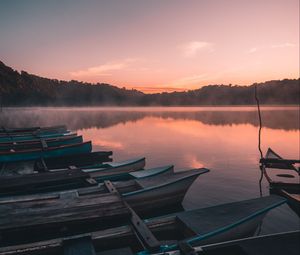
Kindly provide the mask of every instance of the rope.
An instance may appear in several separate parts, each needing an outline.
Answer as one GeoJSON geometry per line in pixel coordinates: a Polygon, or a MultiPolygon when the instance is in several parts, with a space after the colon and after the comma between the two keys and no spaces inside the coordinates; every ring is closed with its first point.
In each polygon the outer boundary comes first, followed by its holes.
{"type": "MultiPolygon", "coordinates": [[[[258,111],[259,123],[258,141],[258,151],[259,149],[261,160],[263,157],[263,155],[261,147],[261,136],[262,124],[262,120],[261,116],[259,100],[257,94],[257,83],[255,86],[255,98],[257,106],[258,111]]],[[[259,181],[260,195],[262,198],[262,181],[263,177],[264,169],[262,164],[260,164],[260,169],[261,173],[259,181]]]]}

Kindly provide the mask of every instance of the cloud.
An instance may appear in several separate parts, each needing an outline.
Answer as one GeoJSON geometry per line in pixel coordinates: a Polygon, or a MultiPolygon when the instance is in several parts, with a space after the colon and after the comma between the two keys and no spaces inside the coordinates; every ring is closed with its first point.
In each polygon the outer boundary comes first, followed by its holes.
{"type": "Polygon", "coordinates": [[[273,49],[284,48],[290,48],[295,47],[298,45],[296,44],[287,42],[285,43],[280,44],[266,45],[258,47],[254,47],[248,50],[247,53],[251,53],[250,54],[254,53],[258,51],[273,49]]]}
{"type": "Polygon", "coordinates": [[[186,57],[192,57],[196,56],[199,52],[200,51],[210,51],[210,52],[214,51],[213,46],[213,44],[209,42],[199,41],[191,41],[182,46],[181,47],[183,51],[183,55],[186,57]]]}
{"type": "Polygon", "coordinates": [[[129,58],[124,60],[115,62],[109,62],[105,64],[88,68],[86,69],[70,72],[70,74],[71,76],[76,78],[81,77],[100,76],[110,76],[112,71],[121,70],[126,68],[130,66],[130,64],[137,61],[139,59],[129,58]]]}
{"type": "Polygon", "coordinates": [[[271,45],[271,48],[283,48],[292,47],[296,47],[297,45],[293,43],[286,42],[286,43],[279,44],[271,45]]]}
{"type": "Polygon", "coordinates": [[[256,47],[251,48],[248,52],[249,53],[254,53],[258,51],[258,48],[256,47]]]}

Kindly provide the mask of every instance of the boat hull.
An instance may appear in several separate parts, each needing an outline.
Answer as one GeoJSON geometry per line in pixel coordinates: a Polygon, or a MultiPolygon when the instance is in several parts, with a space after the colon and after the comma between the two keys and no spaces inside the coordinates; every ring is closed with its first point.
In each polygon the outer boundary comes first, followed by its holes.
{"type": "Polygon", "coordinates": [[[136,210],[140,212],[145,212],[153,210],[154,204],[156,208],[163,208],[180,204],[182,201],[187,191],[194,181],[198,178],[199,174],[197,175],[192,175],[187,177],[183,179],[179,179],[171,183],[160,185],[156,187],[152,187],[141,191],[133,192],[126,193],[122,195],[129,204],[136,210]]]}
{"type": "MultiPolygon", "coordinates": [[[[112,153],[111,151],[96,151],[98,152],[85,153],[73,155],[67,155],[69,156],[63,155],[64,156],[61,155],[57,157],[53,157],[44,159],[44,162],[47,167],[48,170],[55,169],[67,168],[71,166],[82,167],[91,167],[98,164],[102,164],[104,162],[110,162],[113,160],[109,157],[113,154],[112,153]]],[[[40,161],[36,161],[34,167],[34,171],[40,172],[44,172],[44,167],[41,163],[40,161]]]]}
{"type": "MultiPolygon", "coordinates": [[[[178,243],[183,241],[194,246],[199,244],[203,245],[217,241],[221,242],[247,236],[253,229],[257,228],[262,219],[267,212],[272,209],[283,204],[285,200],[277,196],[271,196],[263,198],[255,199],[227,204],[217,206],[182,212],[150,219],[144,221],[147,226],[155,236],[160,236],[160,240],[170,240],[166,243],[162,243],[157,253],[162,254],[169,254],[169,252],[176,252],[178,249],[178,243]],[[193,228],[189,223],[190,216],[200,222],[194,222],[199,228],[193,228]],[[228,217],[225,213],[230,211],[233,213],[228,217]],[[238,211],[242,206],[242,212],[238,211]],[[205,221],[210,218],[210,222],[205,221]]],[[[97,252],[107,250],[121,248],[125,246],[141,250],[138,254],[149,255],[153,253],[141,249],[138,245],[138,240],[132,226],[127,224],[117,227],[109,228],[76,236],[53,239],[49,239],[39,242],[0,248],[0,255],[9,254],[17,255],[26,254],[45,254],[49,255],[58,254],[64,249],[64,240],[78,240],[83,237],[87,237],[93,250],[97,252]]],[[[112,255],[117,253],[108,253],[112,255]]]]}
{"type": "Polygon", "coordinates": [[[35,134],[37,135],[30,134],[26,134],[15,136],[0,136],[0,142],[8,142],[15,141],[13,142],[24,141],[28,141],[38,139],[45,139],[63,137],[72,134],[74,134],[68,131],[64,132],[51,134],[35,134]]]}
{"type": "Polygon", "coordinates": [[[67,155],[71,155],[91,152],[92,148],[91,142],[84,142],[86,143],[75,144],[58,147],[45,149],[43,150],[30,150],[22,152],[2,153],[0,153],[0,163],[23,161],[35,160],[41,158],[46,158],[57,157],[67,155]]]}
{"type": "MultiPolygon", "coordinates": [[[[90,230],[97,228],[104,228],[108,224],[113,225],[116,223],[120,225],[119,220],[125,218],[119,212],[117,216],[115,211],[121,207],[128,221],[129,210],[125,209],[123,199],[138,212],[143,212],[149,209],[157,209],[169,205],[180,202],[184,195],[178,193],[186,192],[187,186],[192,184],[192,182],[199,174],[209,171],[196,171],[192,170],[191,173],[184,173],[186,178],[180,178],[179,174],[176,181],[172,180],[173,175],[169,173],[170,182],[146,188],[139,192],[139,196],[130,196],[122,197],[125,193],[121,191],[125,188],[123,182],[117,183],[113,183],[122,196],[120,196],[115,193],[109,193],[105,185],[103,184],[85,188],[60,192],[55,192],[43,194],[38,194],[26,196],[6,197],[0,199],[0,215],[10,215],[7,217],[0,217],[0,229],[3,243],[18,240],[10,240],[17,233],[19,242],[30,233],[37,239],[43,236],[60,235],[58,230],[65,226],[71,229],[75,229],[79,232],[83,231],[86,227],[90,230]],[[157,197],[158,193],[163,198],[159,200],[157,197]],[[155,195],[157,203],[153,203],[155,195]],[[174,193],[176,193],[176,199],[174,199],[174,193]],[[108,208],[115,208],[113,211],[108,208]]],[[[160,179],[160,175],[152,178],[156,179],[160,179]]],[[[136,181],[129,181],[126,183],[131,184],[136,181]]]]}
{"type": "Polygon", "coordinates": [[[57,126],[41,127],[37,127],[19,128],[3,128],[5,127],[0,128],[0,134],[4,133],[5,134],[10,133],[14,133],[18,134],[23,133],[42,132],[62,132],[67,130],[66,126],[62,125],[61,126],[57,126]]]}
{"type": "MultiPolygon", "coordinates": [[[[11,143],[0,143],[0,152],[3,151],[7,151],[12,150],[16,151],[21,150],[40,149],[43,149],[42,141],[38,140],[40,141],[33,141],[25,142],[17,143],[19,142],[11,143]]],[[[83,142],[83,140],[82,136],[72,136],[68,137],[53,139],[49,139],[49,141],[46,140],[44,141],[47,147],[49,148],[53,147],[57,147],[65,145],[77,144],[83,142]]]]}

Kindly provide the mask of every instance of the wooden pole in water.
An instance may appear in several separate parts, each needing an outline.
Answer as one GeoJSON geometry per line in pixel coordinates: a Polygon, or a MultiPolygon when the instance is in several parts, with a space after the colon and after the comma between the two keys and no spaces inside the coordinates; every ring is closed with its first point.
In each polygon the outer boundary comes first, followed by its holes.
{"type": "Polygon", "coordinates": [[[0,110],[2,113],[3,103],[2,98],[2,94],[0,94],[0,110]]]}
{"type": "MultiPolygon", "coordinates": [[[[258,142],[258,147],[260,154],[260,159],[264,158],[263,157],[263,154],[261,148],[261,139],[262,121],[261,117],[260,106],[259,101],[257,93],[257,84],[255,84],[254,90],[255,88],[254,94],[257,106],[259,122],[258,142]]],[[[265,169],[263,164],[260,163],[260,167],[261,175],[259,181],[260,196],[262,197],[262,182],[264,174],[265,169]]]]}

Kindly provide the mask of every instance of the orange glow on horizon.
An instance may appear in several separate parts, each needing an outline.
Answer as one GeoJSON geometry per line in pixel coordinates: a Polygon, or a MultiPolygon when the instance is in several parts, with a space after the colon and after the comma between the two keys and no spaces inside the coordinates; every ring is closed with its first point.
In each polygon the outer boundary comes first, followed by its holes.
{"type": "Polygon", "coordinates": [[[140,1],[136,0],[126,1],[83,1],[29,1],[0,1],[1,61],[15,69],[48,78],[63,80],[75,80],[93,83],[106,83],[120,87],[133,88],[149,93],[181,91],[199,88],[206,85],[221,84],[246,85],[272,80],[299,79],[299,0],[275,0],[269,1],[253,0],[249,1],[231,0],[226,1],[212,0],[203,0],[177,1],[173,0],[157,1],[140,1]]]}

